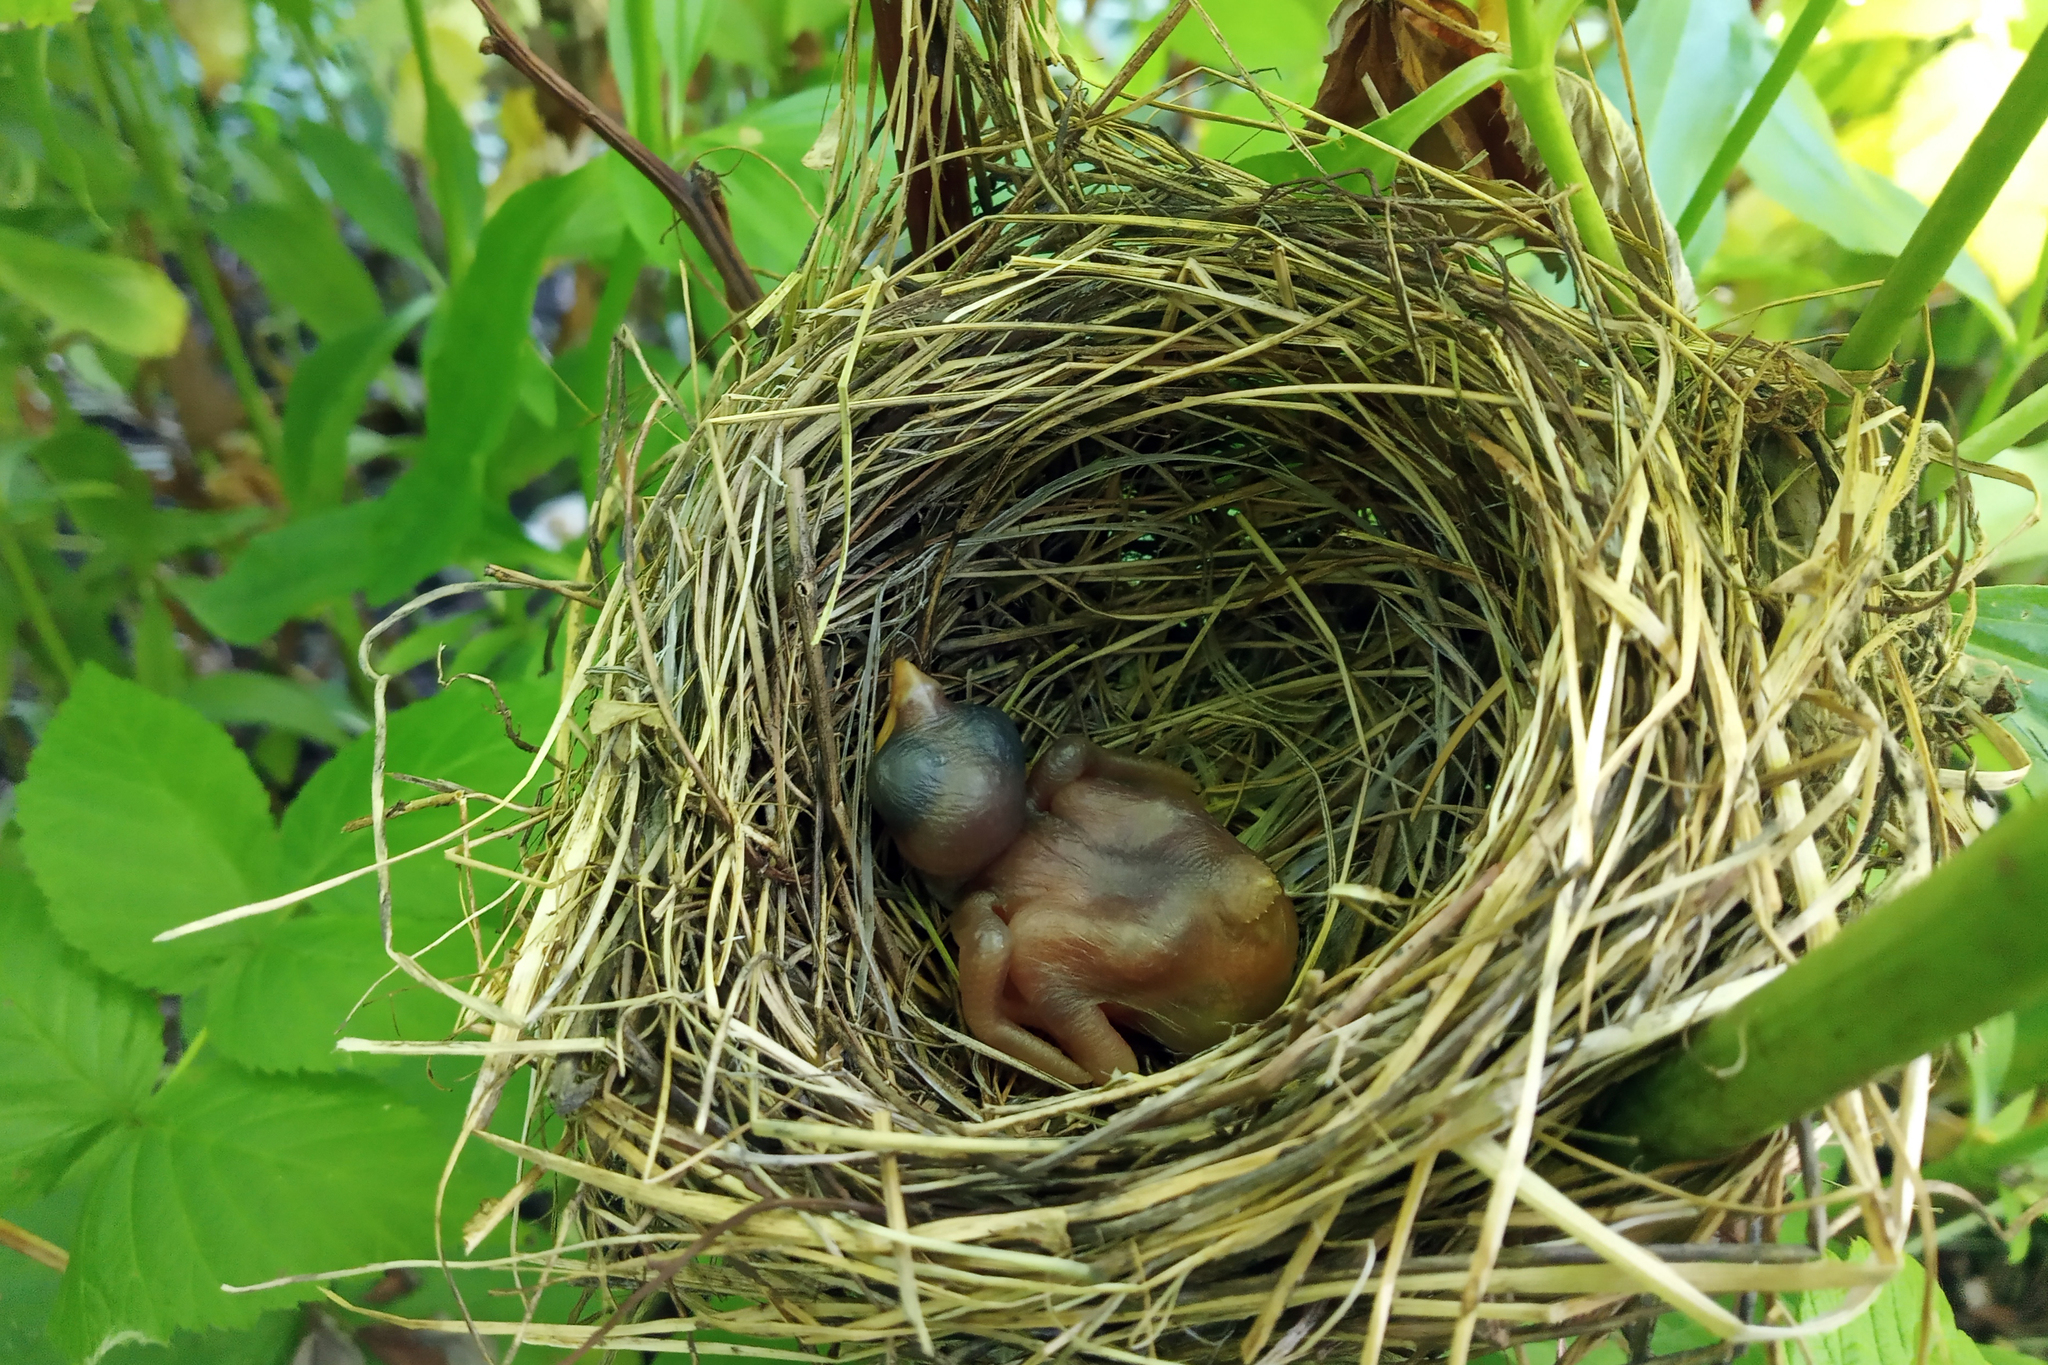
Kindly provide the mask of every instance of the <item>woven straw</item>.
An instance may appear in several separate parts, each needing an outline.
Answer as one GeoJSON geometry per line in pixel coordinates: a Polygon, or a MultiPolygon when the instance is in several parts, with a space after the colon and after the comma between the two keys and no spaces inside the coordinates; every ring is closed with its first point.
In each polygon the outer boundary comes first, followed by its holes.
{"type": "MultiPolygon", "coordinates": [[[[527,1263],[593,1290],[577,1323],[525,1324],[526,1340],[578,1344],[617,1306],[605,1347],[684,1351],[708,1327],[863,1359],[905,1352],[966,1360],[1413,1358],[1593,1332],[1676,1305],[1726,1335],[1784,1335],[1784,1317],[1745,1326],[1726,1295],[1842,1286],[1859,1307],[1895,1263],[1917,1192],[1880,1176],[1879,1147],[1917,1153],[1928,1067],[1844,1098],[1821,1117],[1847,1156],[1831,1212],[1877,1244],[1872,1263],[1819,1262],[1757,1241],[1796,1195],[1799,1156],[1788,1137],[1654,1180],[1589,1156],[1583,1123],[1604,1088],[1859,914],[1872,887],[1915,878],[1972,829],[1946,756],[1979,719],[1955,681],[1953,528],[1913,494],[1947,437],[1914,414],[1861,397],[1835,437],[1825,414],[1852,386],[1801,354],[1704,333],[1641,280],[1586,310],[1527,285],[1510,255],[1593,274],[1542,201],[1411,163],[1384,197],[1351,180],[1277,187],[1184,148],[1146,99],[1077,86],[1031,12],[984,0],[950,47],[980,216],[951,242],[913,253],[878,97],[850,85],[829,209],[802,269],[769,298],[690,422],[666,401],[610,434],[599,531],[631,551],[571,623],[545,842],[527,859],[520,927],[474,1003],[496,1042],[477,1084],[479,1126],[522,1067],[540,1077],[523,1142],[480,1132],[564,1188],[555,1246],[527,1263]],[[897,655],[1017,718],[1029,748],[1068,730],[1196,773],[1212,811],[1280,873],[1302,914],[1302,967],[1286,1007],[1214,1049],[1080,1092],[1032,1076],[961,1031],[945,916],[876,830],[862,788],[897,655]]],[[[472,1225],[475,1246],[530,1181],[472,1225]]],[[[651,379],[627,352],[619,388],[651,379]]]]}

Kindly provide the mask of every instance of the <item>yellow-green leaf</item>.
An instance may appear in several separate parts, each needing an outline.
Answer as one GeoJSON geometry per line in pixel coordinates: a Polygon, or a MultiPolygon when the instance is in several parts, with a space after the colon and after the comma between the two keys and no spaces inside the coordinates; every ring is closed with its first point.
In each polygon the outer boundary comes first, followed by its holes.
{"type": "Polygon", "coordinates": [[[0,288],[48,315],[61,331],[82,331],[118,350],[140,356],[167,356],[176,350],[187,326],[188,302],[161,269],[144,262],[76,247],[12,228],[0,227],[0,288]]]}

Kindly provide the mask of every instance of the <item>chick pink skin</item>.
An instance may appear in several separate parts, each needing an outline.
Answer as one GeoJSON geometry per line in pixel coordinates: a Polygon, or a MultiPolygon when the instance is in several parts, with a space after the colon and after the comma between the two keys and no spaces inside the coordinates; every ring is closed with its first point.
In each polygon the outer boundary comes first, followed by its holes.
{"type": "MultiPolygon", "coordinates": [[[[1297,950],[1296,913],[1271,869],[1208,814],[1190,777],[1168,765],[1114,754],[1079,736],[1056,739],[1024,777],[1021,818],[1011,805],[1015,784],[993,761],[958,755],[949,780],[978,795],[942,805],[945,818],[892,824],[900,848],[952,908],[963,1012],[969,1030],[987,1045],[1077,1087],[1137,1069],[1136,1057],[1120,1028],[1145,1033],[1179,1054],[1200,1051],[1279,1008],[1292,982],[1297,950]]],[[[929,724],[942,737],[951,704],[926,675],[898,660],[893,681],[890,733],[929,724]]]]}

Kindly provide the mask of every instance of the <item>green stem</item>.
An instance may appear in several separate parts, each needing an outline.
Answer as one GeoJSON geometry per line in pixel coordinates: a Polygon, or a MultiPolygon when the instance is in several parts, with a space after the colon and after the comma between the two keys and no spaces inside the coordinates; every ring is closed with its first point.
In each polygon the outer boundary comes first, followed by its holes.
{"type": "Polygon", "coordinates": [[[1972,433],[1999,416],[2016,384],[2041,353],[2036,343],[2044,303],[2048,303],[2048,237],[2044,237],[2042,251],[2035,274],[2014,308],[2015,337],[2005,351],[1998,367],[1971,415],[1966,430],[1972,433]]]}
{"type": "Polygon", "coordinates": [[[0,507],[0,558],[4,558],[32,628],[67,690],[75,679],[76,662],[59,630],[22,547],[14,524],[9,518],[4,507],[0,507]]]}
{"type": "Polygon", "coordinates": [[[2048,935],[2040,929],[2040,888],[2048,879],[2048,801],[2015,810],[1929,877],[1860,920],[1691,1036],[1689,1045],[1622,1084],[1591,1128],[1635,1143],[1645,1164],[1704,1158],[1730,1152],[1915,1056],[1938,1050],[1963,1031],[2038,997],[2048,988],[2048,935]]]}
{"type": "Polygon", "coordinates": [[[1982,462],[1990,459],[2020,441],[2048,421],[2048,385],[2033,393],[1963,440],[1957,448],[1961,460],[1982,462]]]}
{"type": "Polygon", "coordinates": [[[660,46],[656,29],[654,0],[624,0],[624,13],[632,59],[633,113],[633,134],[659,155],[666,155],[668,148],[665,112],[661,90],[662,67],[660,46]]]}
{"type": "Polygon", "coordinates": [[[142,107],[146,87],[125,31],[127,16],[120,6],[105,6],[111,30],[103,43],[89,37],[96,59],[107,63],[106,83],[112,95],[122,134],[135,152],[157,198],[156,225],[185,268],[245,412],[248,425],[272,468],[281,466],[282,438],[280,426],[252,365],[217,275],[204,234],[187,210],[188,198],[179,167],[163,144],[158,123],[142,107]]]}
{"type": "MultiPolygon", "coordinates": [[[[1574,223],[1584,247],[1595,259],[1626,272],[1619,246],[1591,183],[1557,91],[1554,58],[1556,44],[1570,9],[1555,5],[1549,13],[1540,13],[1534,0],[1508,0],[1512,69],[1504,78],[1550,179],[1566,194],[1574,223]]],[[[1609,289],[1610,298],[1619,303],[1619,291],[1609,289]]]]}
{"type": "Polygon", "coordinates": [[[1886,364],[1901,335],[1917,316],[2048,117],[2048,42],[2037,40],[2023,64],[1867,306],[1832,361],[1836,369],[1851,372],[1873,370],[1886,364]]]}
{"type": "Polygon", "coordinates": [[[466,125],[458,130],[447,126],[449,119],[461,120],[440,84],[433,59],[423,0],[404,0],[407,22],[422,86],[433,196],[441,217],[449,280],[452,285],[466,272],[472,250],[473,229],[464,197],[455,182],[460,168],[444,164],[437,150],[458,134],[465,139],[470,135],[466,125]]]}
{"type": "Polygon", "coordinates": [[[1840,0],[1810,0],[1786,35],[1769,69],[1729,130],[1675,226],[1681,242],[1689,244],[1773,106],[1797,70],[1798,65],[1840,0]]]}

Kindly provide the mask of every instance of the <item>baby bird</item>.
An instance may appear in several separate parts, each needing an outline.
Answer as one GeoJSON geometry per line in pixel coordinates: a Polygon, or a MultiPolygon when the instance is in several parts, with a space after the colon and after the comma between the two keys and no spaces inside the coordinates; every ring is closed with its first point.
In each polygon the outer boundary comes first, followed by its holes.
{"type": "Polygon", "coordinates": [[[1028,772],[1017,727],[996,709],[951,702],[934,680],[901,658],[894,664],[890,707],[868,781],[870,800],[901,851],[953,913],[964,1021],[980,1041],[1062,1080],[1081,1086],[1137,1069],[1136,1057],[1118,1028],[1143,1032],[1178,1053],[1196,1052],[1267,1016],[1284,1001],[1298,952],[1295,912],[1272,870],[1209,815],[1191,778],[1169,765],[1112,754],[1078,735],[1055,739],[1028,772]]]}

